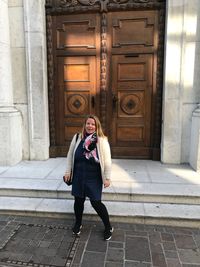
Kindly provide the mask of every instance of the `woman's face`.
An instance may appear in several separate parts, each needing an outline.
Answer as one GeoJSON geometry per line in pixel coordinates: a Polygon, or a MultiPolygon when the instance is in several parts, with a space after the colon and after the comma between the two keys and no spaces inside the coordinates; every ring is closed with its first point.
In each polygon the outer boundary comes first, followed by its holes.
{"type": "Polygon", "coordinates": [[[95,120],[91,118],[88,118],[85,125],[85,129],[88,134],[90,134],[94,133],[96,129],[95,120]]]}

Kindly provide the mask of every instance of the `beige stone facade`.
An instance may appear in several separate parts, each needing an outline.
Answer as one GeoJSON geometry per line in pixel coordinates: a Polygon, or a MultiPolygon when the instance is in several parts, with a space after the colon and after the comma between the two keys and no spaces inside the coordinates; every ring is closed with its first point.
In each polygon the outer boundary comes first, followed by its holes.
{"type": "MultiPolygon", "coordinates": [[[[0,67],[0,165],[12,165],[24,159],[37,160],[44,160],[49,158],[49,130],[48,99],[47,72],[46,39],[45,10],[45,0],[0,0],[0,54],[1,58],[0,67]]],[[[200,138],[199,134],[200,122],[199,108],[200,94],[200,0],[167,0],[166,5],[165,57],[164,66],[163,99],[162,130],[161,157],[162,163],[188,163],[196,170],[200,170],[200,138]]]]}

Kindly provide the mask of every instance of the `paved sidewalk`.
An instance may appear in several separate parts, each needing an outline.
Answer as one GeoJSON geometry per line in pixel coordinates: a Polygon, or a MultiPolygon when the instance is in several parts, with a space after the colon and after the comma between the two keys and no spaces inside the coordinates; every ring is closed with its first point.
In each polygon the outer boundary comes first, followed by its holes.
{"type": "Polygon", "coordinates": [[[22,217],[16,216],[0,215],[0,266],[22,266],[45,267],[53,266],[92,267],[148,267],[152,266],[163,267],[167,266],[172,267],[176,266],[189,267],[200,266],[200,229],[150,225],[113,223],[115,229],[111,241],[103,241],[102,237],[103,227],[101,222],[93,222],[83,221],[83,229],[80,237],[73,236],[71,230],[73,219],[64,220],[52,218],[36,217],[22,217]]]}

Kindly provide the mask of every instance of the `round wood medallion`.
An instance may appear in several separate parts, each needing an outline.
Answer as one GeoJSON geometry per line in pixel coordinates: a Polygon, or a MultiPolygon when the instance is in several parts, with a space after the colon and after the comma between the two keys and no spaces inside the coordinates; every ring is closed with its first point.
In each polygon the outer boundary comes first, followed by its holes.
{"type": "Polygon", "coordinates": [[[82,96],[84,95],[75,94],[73,95],[72,95],[68,98],[67,105],[69,111],[74,114],[83,114],[85,111],[88,105],[88,101],[87,101],[86,97],[82,96]]]}

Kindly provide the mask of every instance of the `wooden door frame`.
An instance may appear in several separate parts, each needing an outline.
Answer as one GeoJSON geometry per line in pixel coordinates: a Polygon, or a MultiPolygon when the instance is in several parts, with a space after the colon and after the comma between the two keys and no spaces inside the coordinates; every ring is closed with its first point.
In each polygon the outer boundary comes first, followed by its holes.
{"type": "Polygon", "coordinates": [[[55,157],[57,154],[55,132],[55,115],[54,98],[55,94],[54,90],[55,68],[55,61],[53,47],[53,27],[52,20],[53,16],[58,16],[58,15],[96,12],[101,13],[102,18],[101,23],[101,43],[102,45],[100,53],[100,116],[103,128],[106,130],[106,126],[107,118],[106,113],[107,95],[109,83],[108,78],[108,68],[109,64],[107,54],[108,53],[106,45],[107,21],[107,12],[111,11],[152,10],[158,10],[158,38],[157,61],[156,94],[153,98],[152,105],[152,125],[153,125],[151,134],[152,140],[151,139],[152,149],[152,159],[159,160],[160,156],[161,130],[162,99],[163,75],[164,42],[165,18],[165,10],[166,0],[109,0],[105,1],[101,0],[95,0],[92,2],[89,0],[79,0],[75,1],[71,0],[46,0],[46,17],[47,39],[47,56],[48,78],[49,115],[50,135],[50,157],[55,157]]]}

